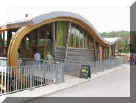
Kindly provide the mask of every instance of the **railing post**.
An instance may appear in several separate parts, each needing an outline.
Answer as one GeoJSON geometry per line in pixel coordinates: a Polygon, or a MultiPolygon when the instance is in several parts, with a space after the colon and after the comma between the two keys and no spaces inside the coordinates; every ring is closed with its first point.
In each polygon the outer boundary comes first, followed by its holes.
{"type": "Polygon", "coordinates": [[[56,64],[57,66],[57,73],[56,71],[57,75],[56,78],[56,82],[57,84],[60,83],[64,82],[64,64],[62,63],[56,64]]]}

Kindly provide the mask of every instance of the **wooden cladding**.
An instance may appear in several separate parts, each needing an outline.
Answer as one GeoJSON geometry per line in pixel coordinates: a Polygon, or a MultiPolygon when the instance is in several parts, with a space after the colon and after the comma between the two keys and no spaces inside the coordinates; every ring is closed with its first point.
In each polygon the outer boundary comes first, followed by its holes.
{"type": "Polygon", "coordinates": [[[103,49],[100,45],[99,47],[100,54],[99,59],[100,60],[104,59],[103,58],[103,49]]]}
{"type": "Polygon", "coordinates": [[[67,52],[68,54],[67,53],[67,58],[66,58],[68,63],[83,63],[90,62],[95,60],[95,50],[84,49],[80,48],[69,48],[67,52]]]}
{"type": "Polygon", "coordinates": [[[47,24],[49,24],[55,22],[61,21],[62,23],[62,21],[65,22],[69,22],[79,25],[81,27],[82,27],[83,30],[87,31],[90,36],[92,36],[93,39],[101,45],[104,46],[108,46],[108,44],[105,44],[104,41],[101,40],[97,35],[93,29],[94,28],[92,28],[88,25],[82,21],[78,19],[70,17],[55,17],[57,18],[50,19],[43,21],[42,22],[38,24],[34,24],[34,25],[30,23],[31,24],[29,24],[17,31],[13,39],[11,40],[8,51],[8,62],[9,66],[17,66],[17,52],[21,42],[23,38],[31,32],[38,28],[39,28],[47,24]]]}
{"type": "Polygon", "coordinates": [[[55,55],[56,54],[55,60],[58,61],[64,61],[65,57],[65,48],[56,47],[55,55]]]}

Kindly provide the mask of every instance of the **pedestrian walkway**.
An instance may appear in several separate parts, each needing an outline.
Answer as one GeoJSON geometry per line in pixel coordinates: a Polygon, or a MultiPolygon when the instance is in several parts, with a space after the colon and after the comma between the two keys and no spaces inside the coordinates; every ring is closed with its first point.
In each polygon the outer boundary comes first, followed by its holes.
{"type": "MultiPolygon", "coordinates": [[[[107,73],[106,75],[100,76],[98,77],[100,78],[94,78],[96,79],[86,82],[85,82],[76,86],[74,86],[70,88],[64,90],[58,91],[60,92],[53,93],[49,95],[45,95],[45,97],[130,97],[130,71],[129,66],[124,65],[124,66],[121,67],[124,69],[119,69],[111,73],[107,73]]],[[[30,103],[32,103],[31,101],[30,103]]]]}

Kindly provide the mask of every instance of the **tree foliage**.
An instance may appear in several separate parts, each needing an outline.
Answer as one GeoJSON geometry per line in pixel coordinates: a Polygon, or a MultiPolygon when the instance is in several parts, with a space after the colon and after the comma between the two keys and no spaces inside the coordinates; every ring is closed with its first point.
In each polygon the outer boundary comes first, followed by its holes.
{"type": "Polygon", "coordinates": [[[130,51],[130,47],[129,47],[128,43],[130,39],[129,36],[130,36],[130,32],[126,31],[115,31],[117,32],[113,31],[111,32],[105,32],[101,33],[102,37],[105,38],[109,38],[120,37],[121,39],[120,43],[120,47],[119,51],[122,52],[129,52],[130,51]]]}

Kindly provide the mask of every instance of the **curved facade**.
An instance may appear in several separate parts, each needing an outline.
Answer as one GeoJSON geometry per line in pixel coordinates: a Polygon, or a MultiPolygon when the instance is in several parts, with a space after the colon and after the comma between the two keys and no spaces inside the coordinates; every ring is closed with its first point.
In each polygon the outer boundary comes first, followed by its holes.
{"type": "Polygon", "coordinates": [[[23,25],[23,27],[19,27],[12,38],[9,44],[7,58],[8,56],[8,62],[9,66],[16,66],[18,65],[17,60],[18,54],[18,50],[21,50],[22,58],[24,57],[29,58],[27,57],[32,58],[34,53],[33,50],[36,49],[41,53],[43,59],[44,59],[47,53],[48,52],[49,52],[53,55],[56,60],[62,59],[65,61],[69,61],[72,57],[72,60],[76,58],[80,59],[84,57],[88,58],[87,60],[89,61],[103,58],[111,55],[110,51],[113,44],[108,42],[104,40],[92,25],[91,23],[79,15],[68,12],[53,12],[48,14],[47,14],[36,17],[29,21],[27,24],[23,25]],[[24,54],[26,50],[29,54],[24,54]]]}

